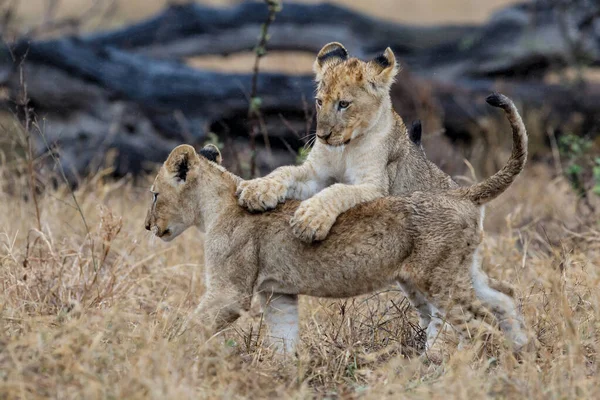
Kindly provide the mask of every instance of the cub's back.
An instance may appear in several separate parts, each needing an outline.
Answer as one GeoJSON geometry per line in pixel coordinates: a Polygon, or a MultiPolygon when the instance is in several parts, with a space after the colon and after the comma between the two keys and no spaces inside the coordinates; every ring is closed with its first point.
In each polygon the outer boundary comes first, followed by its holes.
{"type": "Polygon", "coordinates": [[[410,140],[405,126],[401,118],[395,112],[395,121],[394,130],[390,137],[390,152],[387,170],[390,179],[389,186],[389,192],[391,196],[408,195],[416,191],[424,191],[434,189],[452,189],[459,186],[444,172],[436,165],[428,159],[421,148],[410,140]]]}
{"type": "MultiPolygon", "coordinates": [[[[341,214],[337,219],[328,236],[322,243],[332,243],[340,241],[351,242],[353,237],[370,237],[370,241],[375,237],[380,237],[396,232],[406,224],[407,207],[408,203],[404,197],[385,197],[361,204],[341,214]]],[[[293,234],[289,222],[300,203],[299,201],[288,201],[273,210],[260,214],[252,214],[246,211],[246,217],[249,223],[255,227],[254,231],[264,238],[277,236],[301,243],[293,234]]]]}
{"type": "Polygon", "coordinates": [[[449,246],[466,245],[472,247],[477,245],[481,239],[480,219],[482,216],[480,208],[468,200],[444,191],[418,191],[409,196],[412,210],[409,217],[415,240],[421,242],[425,242],[439,246],[449,246]]]}

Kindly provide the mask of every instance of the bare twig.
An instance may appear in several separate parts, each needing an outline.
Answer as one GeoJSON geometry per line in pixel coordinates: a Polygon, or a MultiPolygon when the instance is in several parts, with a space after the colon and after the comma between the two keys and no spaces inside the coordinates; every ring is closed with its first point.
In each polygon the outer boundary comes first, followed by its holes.
{"type": "Polygon", "coordinates": [[[547,129],[546,132],[548,136],[550,142],[552,153],[554,163],[556,170],[559,175],[563,175],[563,169],[561,163],[560,154],[559,149],[554,130],[550,129],[547,129]]]}
{"type": "Polygon", "coordinates": [[[82,220],[86,232],[86,236],[89,240],[92,263],[94,267],[94,271],[97,271],[98,267],[94,249],[95,248],[93,239],[90,232],[89,226],[82,209],[72,187],[69,182],[62,165],[55,154],[55,149],[53,149],[48,142],[44,133],[44,129],[35,121],[33,121],[33,126],[35,127],[44,143],[49,153],[59,170],[62,178],[68,188],[75,207],[77,210],[82,220]]]}
{"type": "Polygon", "coordinates": [[[19,74],[20,84],[19,95],[16,102],[17,104],[17,112],[19,115],[25,137],[25,149],[29,182],[29,187],[36,214],[37,229],[41,232],[41,221],[39,205],[37,193],[34,165],[34,160],[31,136],[31,125],[32,121],[31,112],[32,111],[29,105],[29,99],[27,93],[27,87],[23,65],[25,58],[25,56],[19,64],[19,74]]]}
{"type": "Polygon", "coordinates": [[[258,44],[255,48],[255,60],[254,62],[250,96],[250,103],[248,113],[248,118],[250,122],[250,128],[249,132],[251,152],[250,175],[253,178],[256,174],[256,137],[260,131],[265,138],[265,144],[270,152],[269,142],[267,138],[268,134],[266,130],[260,107],[261,107],[261,99],[258,95],[258,78],[260,70],[260,59],[266,55],[266,46],[269,38],[268,31],[271,24],[274,20],[277,12],[281,11],[281,5],[278,0],[264,0],[268,8],[268,15],[266,20],[262,25],[258,44]]]}

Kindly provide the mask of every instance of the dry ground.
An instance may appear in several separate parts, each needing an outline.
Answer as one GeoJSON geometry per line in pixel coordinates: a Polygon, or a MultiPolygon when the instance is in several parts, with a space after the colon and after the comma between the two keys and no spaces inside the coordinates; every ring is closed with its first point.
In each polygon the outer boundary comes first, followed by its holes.
{"type": "Polygon", "coordinates": [[[600,394],[597,357],[600,328],[600,295],[599,290],[600,232],[582,226],[571,191],[562,180],[552,179],[546,167],[531,165],[513,187],[489,207],[485,245],[485,267],[491,274],[514,283],[531,334],[539,340],[538,352],[527,353],[519,364],[503,346],[489,349],[482,355],[456,351],[451,343],[444,347],[450,357],[440,366],[418,357],[420,333],[415,327],[416,316],[394,287],[384,294],[344,300],[301,299],[302,342],[299,360],[277,360],[261,345],[259,316],[245,315],[231,330],[207,343],[198,343],[194,330],[175,335],[182,321],[193,309],[203,291],[203,235],[193,228],[169,245],[153,239],[143,230],[143,218],[149,201],[148,180],[111,182],[96,178],[81,186],[75,193],[89,229],[89,235],[68,190],[62,186],[39,195],[40,225],[25,182],[8,173],[2,183],[0,233],[0,398],[157,398],[467,398],[598,398],[600,394]]]}

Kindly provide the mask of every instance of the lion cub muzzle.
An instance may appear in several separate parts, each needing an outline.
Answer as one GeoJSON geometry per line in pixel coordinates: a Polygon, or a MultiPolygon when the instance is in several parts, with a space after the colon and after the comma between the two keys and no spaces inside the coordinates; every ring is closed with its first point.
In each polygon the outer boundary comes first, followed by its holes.
{"type": "Polygon", "coordinates": [[[317,136],[322,142],[327,143],[328,140],[331,136],[333,131],[331,129],[328,133],[318,132],[317,131],[317,136]]]}
{"type": "Polygon", "coordinates": [[[160,238],[167,237],[171,234],[171,230],[168,228],[162,229],[157,225],[151,225],[150,223],[146,223],[145,228],[147,230],[151,232],[156,236],[160,238]]]}
{"type": "Polygon", "coordinates": [[[352,137],[346,137],[342,134],[334,133],[333,128],[328,130],[318,130],[316,134],[317,138],[323,143],[329,146],[335,147],[345,145],[349,143],[352,137]]]}
{"type": "Polygon", "coordinates": [[[160,219],[154,218],[151,212],[149,211],[146,217],[145,222],[145,229],[160,238],[167,237],[172,233],[168,227],[160,228],[160,219]]]}

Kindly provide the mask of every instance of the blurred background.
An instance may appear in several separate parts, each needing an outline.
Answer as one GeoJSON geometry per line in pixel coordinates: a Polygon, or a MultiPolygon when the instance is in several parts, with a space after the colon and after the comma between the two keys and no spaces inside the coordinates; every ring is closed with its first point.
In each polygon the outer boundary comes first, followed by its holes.
{"type": "Polygon", "coordinates": [[[1,6],[3,48],[0,57],[1,112],[2,128],[7,134],[0,144],[7,158],[23,153],[23,142],[40,161],[36,168],[55,172],[58,163],[72,184],[103,169],[116,177],[153,170],[153,164],[162,162],[171,148],[184,141],[200,147],[209,140],[222,148],[228,168],[245,177],[265,174],[279,165],[301,161],[314,130],[312,64],[319,47],[333,40],[344,43],[352,55],[368,60],[390,45],[403,68],[392,90],[393,105],[408,126],[417,119],[423,120],[425,148],[430,158],[454,177],[471,175],[464,160],[469,160],[480,178],[497,170],[507,158],[511,142],[503,116],[486,106],[483,100],[490,91],[499,90],[513,98],[522,112],[530,133],[530,158],[566,175],[582,193],[600,189],[600,177],[595,177],[599,102],[600,14],[597,2],[586,0],[542,0],[523,2],[508,0],[391,1],[273,2],[126,0],[2,0],[1,6]],[[265,35],[261,35],[263,24],[272,17],[265,35]]]}
{"type": "MultiPolygon", "coordinates": [[[[338,0],[332,2],[375,17],[391,21],[422,24],[482,22],[488,18],[492,12],[502,7],[517,3],[517,0],[490,0],[483,2],[475,0],[450,0],[446,1],[434,0],[382,0],[375,3],[365,0],[352,1],[348,0],[338,0]]],[[[111,18],[91,23],[87,29],[112,28],[148,17],[158,12],[167,5],[187,2],[180,0],[171,1],[165,0],[119,0],[104,3],[103,8],[114,8],[111,18]]],[[[22,0],[17,2],[16,13],[26,25],[36,25],[44,15],[44,10],[47,4],[47,0],[22,0]]],[[[78,17],[89,8],[93,1],[89,0],[61,0],[56,7],[56,14],[61,17],[78,17]]],[[[230,6],[240,3],[240,1],[224,0],[197,1],[203,4],[215,6],[230,6]]],[[[319,1],[307,0],[298,3],[313,4],[319,1]]]]}

